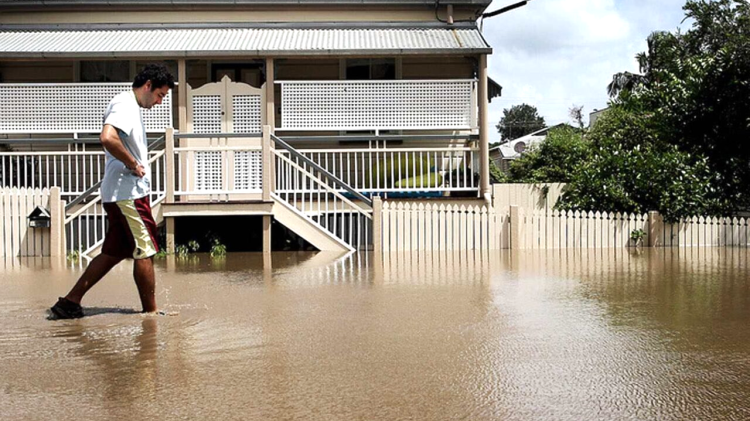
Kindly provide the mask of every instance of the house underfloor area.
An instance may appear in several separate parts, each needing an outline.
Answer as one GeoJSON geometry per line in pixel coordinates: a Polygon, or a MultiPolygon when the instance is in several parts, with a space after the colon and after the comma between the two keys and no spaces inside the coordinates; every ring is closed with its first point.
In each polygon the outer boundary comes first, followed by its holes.
{"type": "MultiPolygon", "coordinates": [[[[214,244],[223,244],[228,252],[263,252],[263,216],[188,216],[175,218],[175,245],[180,246],[187,246],[191,252],[209,252],[214,244]],[[194,249],[197,245],[197,250],[192,250],[191,245],[194,249]]],[[[271,251],[310,251],[317,249],[293,231],[277,221],[271,220],[271,251]]],[[[160,229],[160,247],[166,247],[166,229],[164,225],[160,229]]]]}

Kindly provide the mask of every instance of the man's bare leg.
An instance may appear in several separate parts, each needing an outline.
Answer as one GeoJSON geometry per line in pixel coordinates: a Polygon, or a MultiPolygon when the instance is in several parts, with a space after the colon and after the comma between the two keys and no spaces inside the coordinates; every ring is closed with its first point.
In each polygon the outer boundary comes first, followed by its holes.
{"type": "Polygon", "coordinates": [[[148,257],[150,258],[134,260],[133,273],[134,277],[139,293],[140,299],[142,304],[143,312],[153,312],[157,311],[157,308],[155,296],[155,276],[153,264],[153,257],[148,257]]]}
{"type": "Polygon", "coordinates": [[[84,295],[116,265],[124,259],[120,257],[116,257],[104,254],[100,254],[92,260],[83,274],[79,279],[76,284],[66,296],[65,298],[79,305],[84,295]]]}

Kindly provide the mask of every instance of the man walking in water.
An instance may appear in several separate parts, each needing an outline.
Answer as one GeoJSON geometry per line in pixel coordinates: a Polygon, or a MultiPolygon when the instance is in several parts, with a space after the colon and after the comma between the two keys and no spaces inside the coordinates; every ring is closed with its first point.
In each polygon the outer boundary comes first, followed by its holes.
{"type": "Polygon", "coordinates": [[[104,209],[107,214],[109,225],[100,255],[93,259],[74,287],[65,297],[61,297],[50,311],[60,319],[79,318],[84,316],[80,302],[85,294],[116,265],[126,258],[134,259],[133,274],[144,312],[153,312],[157,310],[155,295],[155,277],[152,258],[157,252],[156,225],[151,212],[149,195],[150,191],[150,169],[148,161],[147,139],[140,108],[149,109],[160,103],[174,86],[174,78],[163,65],[149,64],[135,78],[131,90],[116,95],[109,104],[105,112],[100,140],[106,152],[105,172],[101,187],[101,195],[104,209]]]}

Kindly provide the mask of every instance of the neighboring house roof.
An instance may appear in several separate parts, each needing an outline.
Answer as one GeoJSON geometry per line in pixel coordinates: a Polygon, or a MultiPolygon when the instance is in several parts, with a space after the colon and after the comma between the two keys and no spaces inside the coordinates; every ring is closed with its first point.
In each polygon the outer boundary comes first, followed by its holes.
{"type": "Polygon", "coordinates": [[[546,137],[546,135],[533,136],[531,135],[527,135],[522,137],[497,146],[493,149],[499,150],[502,159],[515,159],[519,157],[529,148],[542,142],[546,137]]]}
{"type": "Polygon", "coordinates": [[[489,102],[491,102],[493,98],[500,97],[502,96],[502,86],[492,79],[488,77],[488,98],[489,102]]]}
{"type": "Polygon", "coordinates": [[[0,56],[6,58],[95,57],[122,58],[143,56],[192,57],[223,55],[245,57],[377,54],[387,55],[464,54],[490,54],[492,49],[474,24],[459,24],[449,27],[443,25],[416,23],[382,24],[375,23],[351,24],[309,23],[303,24],[146,24],[139,25],[83,24],[33,26],[19,25],[0,25],[0,56]]]}
{"type": "Polygon", "coordinates": [[[608,110],[609,110],[609,106],[605,108],[600,110],[595,110],[589,114],[589,127],[593,127],[597,120],[608,110]]]}
{"type": "Polygon", "coordinates": [[[516,159],[531,147],[537,145],[546,139],[547,133],[552,129],[564,125],[564,123],[553,126],[547,127],[510,141],[494,147],[489,151],[494,151],[496,150],[500,153],[501,159],[516,159]]]}

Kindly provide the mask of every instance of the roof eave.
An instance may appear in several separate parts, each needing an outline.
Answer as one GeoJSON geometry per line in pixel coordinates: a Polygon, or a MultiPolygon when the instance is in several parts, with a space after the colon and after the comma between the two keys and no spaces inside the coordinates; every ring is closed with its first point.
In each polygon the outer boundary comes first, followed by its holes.
{"type": "Polygon", "coordinates": [[[441,55],[468,55],[491,54],[492,48],[483,49],[419,49],[347,50],[310,50],[306,51],[296,50],[233,50],[229,51],[217,50],[195,51],[163,51],[79,52],[0,52],[0,56],[7,59],[89,59],[95,58],[124,59],[149,57],[172,58],[244,57],[263,58],[308,57],[335,56],[349,56],[378,55],[399,56],[418,55],[422,56],[441,55]]]}
{"type": "MultiPolygon", "coordinates": [[[[347,6],[366,7],[412,8],[417,7],[431,7],[435,5],[435,0],[221,0],[217,1],[195,0],[121,0],[117,1],[107,0],[0,0],[0,10],[7,11],[35,11],[44,10],[57,11],[107,8],[108,10],[119,9],[165,9],[174,10],[197,9],[223,9],[255,7],[323,7],[327,8],[347,6]]],[[[449,3],[462,8],[472,10],[476,13],[480,13],[486,10],[492,2],[491,0],[453,0],[449,3]]]]}

